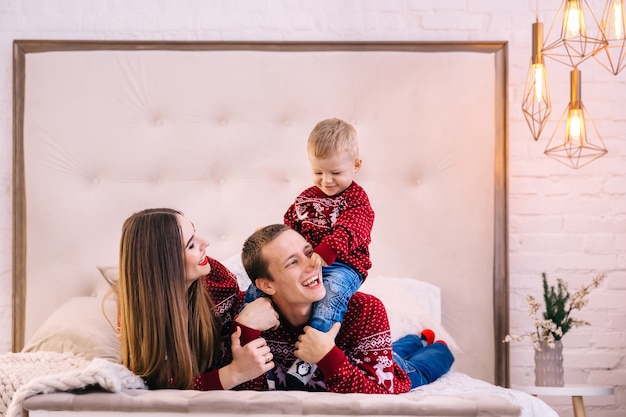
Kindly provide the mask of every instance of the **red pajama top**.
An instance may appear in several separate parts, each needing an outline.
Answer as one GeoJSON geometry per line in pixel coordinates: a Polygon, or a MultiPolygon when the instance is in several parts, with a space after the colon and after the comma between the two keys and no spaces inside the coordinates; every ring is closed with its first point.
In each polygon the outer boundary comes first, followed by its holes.
{"type": "Polygon", "coordinates": [[[202,281],[212,298],[215,306],[215,314],[222,323],[221,332],[221,360],[217,361],[208,371],[199,375],[194,378],[194,389],[201,390],[208,390],[223,389],[219,378],[218,369],[232,362],[232,355],[230,339],[234,323],[242,329],[241,341],[242,345],[258,336],[258,331],[250,329],[235,322],[235,317],[243,303],[244,293],[240,291],[236,277],[224,266],[216,260],[209,258],[209,262],[211,266],[211,271],[202,281]]]}
{"type": "MultiPolygon", "coordinates": [[[[260,333],[265,339],[273,354],[274,368],[270,373],[275,389],[284,390],[328,391],[340,393],[366,393],[395,394],[407,392],[411,389],[411,382],[408,376],[392,359],[392,339],[387,314],[381,301],[372,295],[357,292],[350,300],[341,328],[335,340],[336,346],[318,363],[309,380],[305,382],[290,374],[289,370],[295,362],[302,365],[302,374],[307,374],[309,364],[297,360],[293,353],[295,344],[302,331],[302,327],[294,328],[281,317],[281,326],[276,330],[271,330],[260,333]]],[[[239,388],[252,389],[259,389],[259,380],[243,384],[239,388]]],[[[271,389],[266,375],[261,376],[263,389],[271,389]]]]}
{"type": "Polygon", "coordinates": [[[329,266],[337,260],[350,266],[362,274],[365,279],[371,266],[369,247],[374,218],[374,213],[365,190],[354,181],[346,190],[335,196],[328,196],[314,186],[308,188],[302,192],[284,214],[284,224],[300,232],[329,266]]]}

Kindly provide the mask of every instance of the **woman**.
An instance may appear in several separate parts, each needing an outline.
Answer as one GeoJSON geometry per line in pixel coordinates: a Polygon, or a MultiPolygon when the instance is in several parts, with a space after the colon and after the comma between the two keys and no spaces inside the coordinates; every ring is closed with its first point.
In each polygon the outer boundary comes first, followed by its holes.
{"type": "Polygon", "coordinates": [[[235,277],[220,263],[206,255],[207,241],[196,234],[193,224],[175,209],[146,209],[129,217],[123,225],[120,252],[119,306],[120,316],[121,363],[143,378],[150,388],[208,389],[230,389],[262,375],[273,367],[272,355],[263,338],[253,338],[258,332],[278,326],[278,316],[268,299],[260,299],[248,304],[235,316],[240,309],[244,294],[240,291],[235,277]]]}

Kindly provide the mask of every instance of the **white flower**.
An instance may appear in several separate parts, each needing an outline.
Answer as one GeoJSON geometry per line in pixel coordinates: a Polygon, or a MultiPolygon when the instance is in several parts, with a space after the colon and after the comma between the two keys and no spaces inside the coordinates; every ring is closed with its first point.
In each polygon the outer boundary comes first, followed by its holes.
{"type": "Polygon", "coordinates": [[[606,276],[602,274],[597,274],[589,285],[584,285],[574,293],[570,295],[568,288],[568,283],[561,278],[557,278],[557,286],[548,286],[546,274],[542,273],[542,279],[544,292],[543,296],[546,307],[544,312],[538,315],[541,306],[534,296],[527,293],[526,300],[528,304],[528,316],[533,320],[535,329],[528,333],[520,335],[506,335],[503,342],[519,341],[528,336],[536,350],[541,350],[541,342],[545,341],[550,348],[554,348],[556,341],[560,339],[572,328],[591,324],[587,321],[573,318],[569,315],[574,310],[581,310],[588,302],[587,298],[591,288],[597,288],[606,276]]]}

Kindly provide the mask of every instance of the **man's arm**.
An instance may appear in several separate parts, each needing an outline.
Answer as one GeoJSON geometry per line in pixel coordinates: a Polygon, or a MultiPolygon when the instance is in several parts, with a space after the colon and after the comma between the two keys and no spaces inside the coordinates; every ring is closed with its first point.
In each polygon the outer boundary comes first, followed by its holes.
{"type": "Polygon", "coordinates": [[[409,378],[392,359],[391,338],[387,315],[382,302],[373,296],[357,292],[350,302],[341,329],[334,327],[326,334],[307,326],[296,344],[296,356],[311,363],[315,363],[323,374],[327,389],[332,392],[345,393],[384,393],[395,394],[409,391],[411,387],[409,378]]]}

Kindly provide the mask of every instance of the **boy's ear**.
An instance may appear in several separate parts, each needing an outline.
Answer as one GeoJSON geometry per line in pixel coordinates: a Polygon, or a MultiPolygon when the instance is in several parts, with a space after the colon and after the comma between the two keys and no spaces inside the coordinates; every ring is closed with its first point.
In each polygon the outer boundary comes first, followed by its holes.
{"type": "Polygon", "coordinates": [[[355,172],[358,172],[360,169],[362,165],[362,159],[358,158],[354,160],[354,166],[355,172]]]}
{"type": "Polygon", "coordinates": [[[265,293],[270,296],[275,294],[275,290],[273,287],[273,282],[266,278],[256,278],[255,283],[256,287],[265,293]]]}

